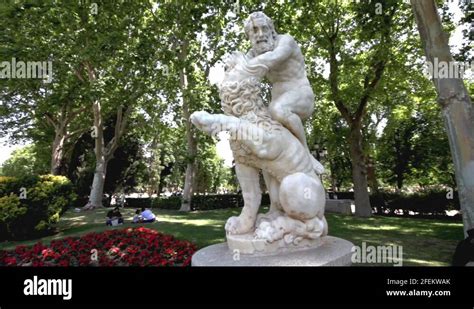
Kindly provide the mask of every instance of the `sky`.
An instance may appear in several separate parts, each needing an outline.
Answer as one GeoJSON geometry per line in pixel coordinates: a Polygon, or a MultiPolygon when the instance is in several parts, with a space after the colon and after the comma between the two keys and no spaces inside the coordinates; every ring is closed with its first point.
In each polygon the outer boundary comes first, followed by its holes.
{"type": "MultiPolygon", "coordinates": [[[[222,132],[218,135],[219,139],[216,145],[217,149],[217,153],[220,158],[224,159],[225,166],[231,167],[233,158],[228,139],[228,133],[222,132]]],[[[0,166],[6,160],[8,159],[13,151],[24,146],[25,144],[10,145],[5,137],[0,137],[0,166]]],[[[222,63],[217,63],[210,71],[208,79],[211,84],[217,84],[223,79],[224,69],[222,63]]],[[[462,40],[462,28],[458,27],[452,35],[450,39],[450,45],[453,47],[452,52],[456,51],[461,44],[462,40]]],[[[456,0],[449,3],[450,10],[454,15],[454,22],[457,23],[462,16],[462,12],[458,6],[456,0]]]]}

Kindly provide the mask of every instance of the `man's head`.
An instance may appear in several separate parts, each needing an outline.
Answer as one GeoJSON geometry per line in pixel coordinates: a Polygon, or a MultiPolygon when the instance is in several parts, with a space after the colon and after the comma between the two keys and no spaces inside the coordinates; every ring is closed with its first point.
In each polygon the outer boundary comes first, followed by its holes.
{"type": "Polygon", "coordinates": [[[273,50],[277,34],[274,27],[273,22],[269,17],[262,12],[255,12],[250,14],[245,22],[244,27],[245,32],[250,41],[252,45],[252,48],[258,55],[269,51],[273,50]]]}

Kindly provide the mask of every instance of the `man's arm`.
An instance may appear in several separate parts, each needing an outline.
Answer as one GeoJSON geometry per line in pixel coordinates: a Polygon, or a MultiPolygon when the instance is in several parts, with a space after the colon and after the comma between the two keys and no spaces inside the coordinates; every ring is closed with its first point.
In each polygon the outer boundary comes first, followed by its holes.
{"type": "Polygon", "coordinates": [[[272,51],[267,52],[251,59],[248,61],[248,65],[256,65],[261,64],[271,69],[273,67],[283,62],[289,58],[297,46],[295,40],[289,35],[281,35],[279,39],[278,46],[272,51]]]}

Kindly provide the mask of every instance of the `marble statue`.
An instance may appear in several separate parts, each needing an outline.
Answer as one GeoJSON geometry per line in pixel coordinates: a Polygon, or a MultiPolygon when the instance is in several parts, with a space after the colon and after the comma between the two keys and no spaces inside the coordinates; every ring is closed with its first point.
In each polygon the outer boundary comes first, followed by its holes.
{"type": "MultiPolygon", "coordinates": [[[[225,63],[226,69],[224,78],[219,87],[220,98],[224,114],[213,114],[203,111],[194,112],[191,116],[191,121],[199,129],[209,134],[216,134],[221,131],[228,131],[230,135],[230,144],[235,160],[236,174],[242,190],[244,206],[239,216],[229,218],[225,226],[229,246],[236,236],[244,236],[243,242],[277,244],[276,248],[298,246],[327,235],[328,227],[324,216],[325,202],[325,191],[318,175],[324,172],[324,168],[310,153],[307,146],[302,121],[312,114],[314,107],[314,95],[306,75],[303,56],[296,42],[291,36],[277,34],[270,18],[261,12],[251,13],[245,24],[245,31],[252,44],[251,50],[246,54],[234,52],[225,63]],[[261,200],[259,172],[262,172],[270,197],[271,205],[267,214],[258,214],[261,200]],[[264,76],[272,83],[272,99],[268,106],[264,104],[260,94],[260,87],[264,76]]],[[[252,253],[253,249],[246,251],[252,253]]]]}
{"type": "MultiPolygon", "coordinates": [[[[310,84],[306,75],[304,59],[300,49],[295,40],[289,35],[280,35],[276,33],[272,20],[262,12],[256,12],[251,14],[245,23],[244,29],[247,36],[250,39],[252,47],[247,54],[249,68],[256,65],[266,68],[263,72],[272,85],[271,95],[272,99],[268,107],[271,117],[282,124],[296,136],[309,153],[302,120],[309,118],[312,114],[314,109],[314,95],[310,84]]],[[[311,156],[315,170],[320,174],[324,172],[324,167],[311,156]]]]}

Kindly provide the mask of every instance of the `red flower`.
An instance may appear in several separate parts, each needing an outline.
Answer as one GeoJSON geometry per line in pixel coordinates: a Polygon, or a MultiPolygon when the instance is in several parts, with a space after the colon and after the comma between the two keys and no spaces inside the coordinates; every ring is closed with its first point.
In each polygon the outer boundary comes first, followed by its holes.
{"type": "Polygon", "coordinates": [[[16,265],[17,261],[16,263],[16,258],[12,257],[6,257],[5,260],[5,264],[8,266],[12,266],[16,265]]]}
{"type": "Polygon", "coordinates": [[[190,242],[177,240],[172,236],[162,234],[154,230],[142,227],[119,230],[111,230],[100,233],[92,233],[79,237],[69,237],[59,240],[52,240],[49,246],[44,246],[40,241],[31,247],[23,246],[18,246],[12,251],[0,250],[0,266],[30,265],[35,266],[90,266],[94,265],[107,266],[170,266],[175,265],[186,266],[190,264],[192,255],[196,250],[196,246],[190,242]],[[97,260],[93,259],[93,249],[97,250],[97,260]]]}

